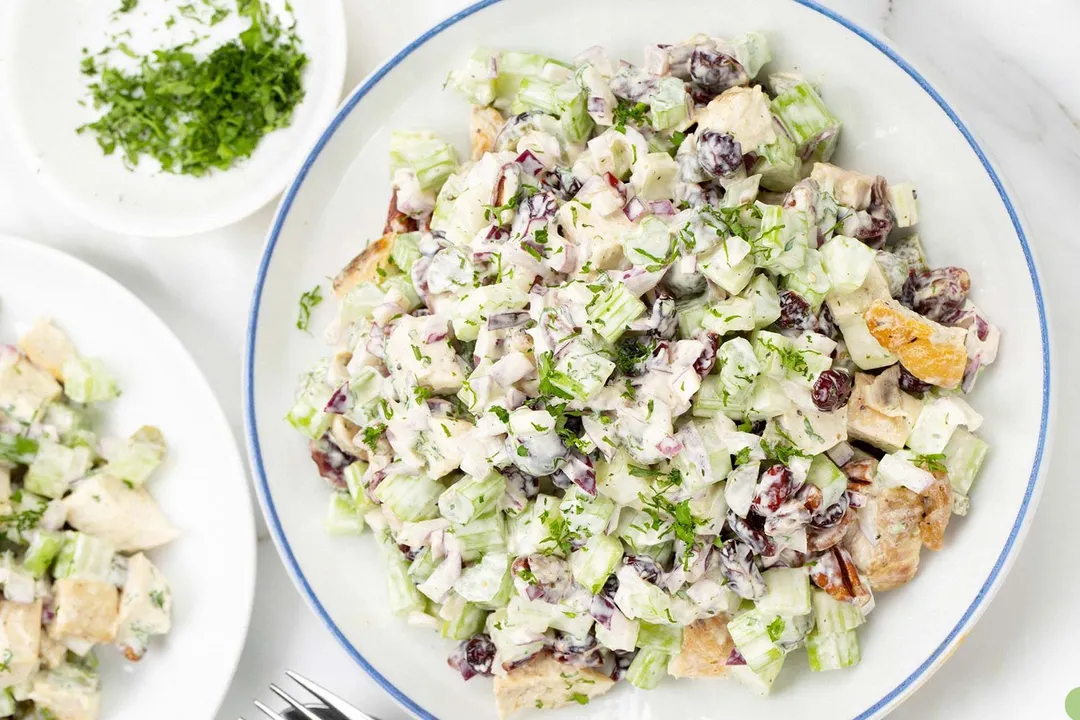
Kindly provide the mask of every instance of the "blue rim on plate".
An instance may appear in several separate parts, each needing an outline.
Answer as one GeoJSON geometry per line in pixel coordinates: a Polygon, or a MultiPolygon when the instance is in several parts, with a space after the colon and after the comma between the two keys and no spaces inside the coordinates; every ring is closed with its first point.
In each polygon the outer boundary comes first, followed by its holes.
{"type": "MultiPolygon", "coordinates": [[[[437,720],[436,716],[421,707],[377,671],[348,640],[323,607],[304,575],[284,534],[268,485],[259,445],[254,408],[253,372],[255,343],[262,293],[270,261],[282,228],[297,194],[312,166],[338,128],[364,97],[385,75],[426,42],[446,29],[477,12],[503,0],[480,0],[428,30],[384,64],[350,95],[320,138],[281,201],[261,260],[250,309],[245,358],[243,399],[249,451],[259,496],[263,503],[269,526],[288,569],[311,606],[350,656],[388,693],[406,709],[425,720],[437,720]]],[[[936,103],[960,132],[982,164],[1004,204],[1021,245],[1036,296],[1042,345],[1042,404],[1039,441],[1024,497],[1006,543],[978,594],[949,634],[920,666],[890,692],[853,720],[863,720],[871,717],[889,705],[899,696],[926,679],[926,671],[937,663],[988,598],[1023,529],[1037,485],[1046,443],[1050,403],[1050,348],[1043,293],[1027,238],[1017,213],[1000,179],[987,157],[956,113],[922,75],[885,43],[849,20],[812,0],[793,0],[841,25],[883,53],[917,83],[936,103]]]]}

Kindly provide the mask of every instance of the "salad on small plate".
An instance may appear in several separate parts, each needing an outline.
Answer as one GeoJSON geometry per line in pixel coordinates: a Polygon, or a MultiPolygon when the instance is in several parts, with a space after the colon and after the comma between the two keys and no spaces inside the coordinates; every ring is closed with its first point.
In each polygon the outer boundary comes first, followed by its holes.
{"type": "Polygon", "coordinates": [[[332,283],[339,310],[325,335],[334,350],[304,376],[287,420],[307,438],[318,472],[332,487],[327,525],[332,533],[358,534],[370,526],[384,554],[391,606],[405,621],[457,642],[448,663],[466,678],[492,675],[499,714],[589,702],[624,679],[640,689],[653,689],[667,677],[733,677],[764,695],[787,664],[828,672],[860,663],[859,627],[870,620],[876,595],[914,579],[923,549],[942,550],[951,516],[968,514],[971,488],[989,448],[976,434],[983,419],[964,398],[997,354],[999,331],[971,300],[967,270],[930,265],[920,234],[916,188],[830,164],[843,124],[827,105],[827,90],[792,72],[763,72],[772,55],[765,35],[750,33],[727,40],[698,34],[681,43],[648,45],[640,65],[614,61],[602,48],[591,48],[569,62],[512,50],[477,49],[447,83],[471,101],[472,156],[461,162],[452,145],[425,131],[395,131],[390,140],[392,196],[384,233],[337,274],[332,283]]]}

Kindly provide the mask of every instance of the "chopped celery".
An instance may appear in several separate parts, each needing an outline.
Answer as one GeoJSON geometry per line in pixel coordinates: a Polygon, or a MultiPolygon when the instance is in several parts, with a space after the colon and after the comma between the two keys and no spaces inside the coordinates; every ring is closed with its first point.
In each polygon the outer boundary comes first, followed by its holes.
{"type": "Polygon", "coordinates": [[[762,273],[755,276],[743,293],[752,301],[752,317],[754,328],[760,329],[769,326],[779,318],[781,313],[779,297],[775,286],[768,276],[762,273]]]}
{"type": "Polygon", "coordinates": [[[549,526],[562,521],[559,498],[542,493],[529,502],[524,511],[510,518],[509,523],[507,545],[510,553],[516,556],[528,555],[539,551],[543,542],[550,534],[549,526]]]}
{"type": "Polygon", "coordinates": [[[697,417],[714,417],[718,415],[724,415],[733,419],[741,419],[746,411],[748,406],[749,396],[734,395],[724,388],[718,375],[713,374],[705,377],[697,394],[694,398],[692,408],[692,414],[697,417]]]}
{"type": "Polygon", "coordinates": [[[91,451],[85,447],[70,448],[44,439],[40,441],[38,452],[24,476],[24,486],[30,491],[51,498],[60,498],[67,492],[73,482],[84,476],[90,470],[91,460],[91,451]]]}
{"type": "Polygon", "coordinates": [[[399,233],[395,238],[391,250],[391,260],[402,272],[409,273],[415,263],[421,256],[418,248],[419,232],[399,233]]]}
{"type": "Polygon", "coordinates": [[[510,566],[510,559],[505,553],[493,552],[486,554],[476,563],[464,569],[461,576],[454,584],[455,592],[470,602],[485,606],[495,605],[499,597],[505,595],[511,587],[510,566]]]}
{"type": "Polygon", "coordinates": [[[777,615],[763,613],[755,609],[744,612],[731,620],[727,627],[732,640],[746,661],[747,665],[757,673],[783,657],[784,652],[776,643],[773,637],[778,637],[786,622],[777,615]]]}
{"type": "Polygon", "coordinates": [[[575,581],[584,587],[592,594],[598,593],[623,558],[623,545],[617,538],[599,533],[588,539],[583,547],[572,551],[570,555],[570,566],[575,581]]]}
{"type": "Polygon", "coordinates": [[[766,37],[759,32],[749,32],[730,40],[730,45],[734,53],[734,57],[744,68],[751,79],[755,78],[763,66],[772,60],[771,52],[766,37]]]}
{"type": "Polygon", "coordinates": [[[426,606],[426,599],[417,588],[409,574],[409,563],[406,557],[400,551],[387,530],[380,538],[380,545],[383,550],[386,561],[389,605],[390,610],[396,614],[404,616],[413,611],[423,611],[426,606]]]}
{"type": "Polygon", "coordinates": [[[441,515],[454,523],[466,523],[493,509],[506,490],[506,479],[500,472],[493,471],[484,478],[466,476],[454,483],[439,496],[438,505],[441,515]]]}
{"type": "Polygon", "coordinates": [[[422,190],[438,190],[446,180],[457,169],[457,156],[453,146],[437,138],[433,133],[425,131],[406,132],[394,130],[391,134],[390,145],[390,167],[392,172],[401,169],[409,169],[414,173],[422,190]]]}
{"type": "Polygon", "coordinates": [[[753,302],[749,299],[737,296],[733,296],[723,300],[714,302],[707,310],[702,321],[703,328],[721,336],[730,333],[750,331],[755,327],[753,302]]]}
{"type": "Polygon", "coordinates": [[[677,129],[687,123],[691,109],[685,83],[678,78],[671,76],[658,77],[658,87],[648,98],[648,103],[650,107],[650,124],[657,130],[677,129]]]}
{"type": "Polygon", "coordinates": [[[778,568],[770,568],[761,574],[768,588],[766,593],[756,604],[756,608],[767,614],[786,616],[804,615],[811,612],[810,586],[808,569],[804,567],[800,568],[778,568]]]}
{"type": "Polygon", "coordinates": [[[0,692],[0,718],[5,718],[12,717],[16,714],[17,705],[10,688],[6,688],[0,692]]]}
{"type": "Polygon", "coordinates": [[[52,575],[58,579],[69,577],[79,577],[105,580],[109,575],[115,550],[106,540],[79,532],[65,532],[63,545],[56,560],[52,575]]]}
{"type": "Polygon", "coordinates": [[[861,609],[852,603],[844,602],[835,599],[826,592],[814,587],[811,591],[811,601],[813,608],[816,632],[823,635],[847,632],[854,629],[864,623],[865,618],[861,609]]]}
{"type": "Polygon", "coordinates": [[[452,530],[455,537],[461,545],[463,560],[468,561],[475,560],[488,553],[505,551],[506,545],[506,529],[502,514],[497,511],[485,516],[482,516],[464,524],[452,524],[452,530]]]}
{"type": "Polygon", "coordinates": [[[466,640],[482,630],[487,616],[487,611],[472,603],[463,601],[459,602],[446,601],[443,605],[443,610],[439,612],[443,620],[439,633],[445,638],[456,640],[466,640]]]}
{"type": "Polygon", "coordinates": [[[637,647],[647,650],[658,650],[673,656],[680,652],[682,642],[683,628],[676,624],[654,624],[641,621],[637,639],[637,647]]]}
{"type": "MultiPolygon", "coordinates": [[[[600,354],[597,349],[586,343],[574,341],[571,347],[566,350],[555,367],[549,368],[550,359],[540,358],[539,368],[541,381],[547,383],[565,398],[587,401],[602,388],[616,367],[615,363],[600,354]]],[[[605,322],[615,322],[610,316],[605,322]]]]}
{"type": "Polygon", "coordinates": [[[33,533],[30,545],[26,551],[23,560],[23,566],[37,579],[43,577],[63,547],[65,539],[62,533],[38,530],[33,533]]]}
{"type": "Polygon", "coordinates": [[[495,81],[497,72],[499,52],[485,48],[476,48],[462,68],[450,72],[447,82],[448,86],[467,97],[474,105],[489,105],[494,102],[496,95],[495,81]]]}
{"type": "Polygon", "coordinates": [[[349,493],[336,492],[331,494],[327,515],[325,522],[328,532],[335,535],[360,535],[366,526],[362,515],[358,510],[349,493]]]}
{"type": "Polygon", "coordinates": [[[956,492],[966,496],[970,491],[972,485],[985,459],[988,449],[988,444],[964,428],[957,428],[942,453],[946,456],[944,462],[953,488],[956,492]]]}
{"type": "Polygon", "coordinates": [[[95,403],[108,401],[120,396],[120,390],[115,379],[100,360],[93,358],[70,358],[64,365],[62,371],[64,392],[72,401],[83,403],[95,403]]]}
{"type": "Polygon", "coordinates": [[[589,537],[600,534],[604,531],[615,510],[615,503],[606,497],[599,495],[592,497],[581,491],[568,490],[565,495],[559,507],[568,527],[577,534],[583,537],[589,537]]]}
{"type": "Polygon", "coordinates": [[[808,471],[807,481],[818,487],[821,491],[823,496],[821,507],[827,508],[836,503],[847,489],[848,479],[840,469],[825,455],[815,455],[808,471]]]}
{"type": "Polygon", "coordinates": [[[680,336],[685,339],[694,337],[703,327],[704,316],[710,303],[708,292],[697,297],[677,302],[676,308],[679,325],[680,336]]]}
{"type": "Polygon", "coordinates": [[[767,190],[787,192],[800,179],[802,172],[802,164],[795,143],[783,133],[777,133],[775,142],[765,145],[760,145],[756,151],[758,158],[750,172],[761,176],[759,185],[767,190]]]}
{"type": "Polygon", "coordinates": [[[386,478],[377,486],[374,492],[375,498],[386,506],[398,519],[406,521],[418,521],[438,517],[438,498],[445,488],[440,483],[422,474],[413,474],[397,473],[386,478]]]}
{"type": "Polygon", "coordinates": [[[855,629],[835,634],[824,634],[812,633],[805,638],[810,670],[817,672],[846,668],[858,664],[860,660],[860,650],[855,629]]]}
{"type": "Polygon", "coordinates": [[[786,655],[756,672],[748,666],[729,666],[729,669],[736,680],[758,695],[764,697],[769,695],[773,684],[781,671],[786,655]]]}
{"type": "Polygon", "coordinates": [[[836,235],[823,245],[820,250],[823,262],[833,289],[840,294],[850,293],[861,287],[876,257],[876,251],[861,241],[842,235],[836,235]]]}
{"type": "Polygon", "coordinates": [[[888,186],[889,204],[895,219],[896,226],[900,228],[910,227],[918,223],[917,193],[915,186],[911,183],[902,183],[888,186]]]}
{"type": "Polygon", "coordinates": [[[627,671],[625,676],[628,682],[636,687],[647,690],[655,688],[666,675],[669,658],[669,654],[661,650],[653,649],[643,649],[638,652],[627,671]]]}
{"type": "Polygon", "coordinates": [[[798,294],[809,303],[812,309],[816,312],[820,309],[822,303],[832,287],[829,276],[825,268],[820,251],[809,247],[805,252],[805,258],[802,266],[783,276],[781,286],[798,294]]]}
{"type": "Polygon", "coordinates": [[[108,462],[102,471],[136,486],[141,486],[146,482],[157,467],[165,460],[166,448],[164,437],[158,428],[151,426],[143,426],[112,453],[107,453],[108,462]]]}
{"type": "Polygon", "coordinates": [[[781,121],[797,147],[799,156],[803,158],[811,158],[820,162],[827,162],[835,149],[838,141],[841,123],[828,109],[812,86],[807,81],[802,81],[780,93],[772,102],[772,110],[781,121]]]}
{"type": "Polygon", "coordinates": [[[643,302],[626,288],[625,284],[613,283],[598,292],[586,308],[589,320],[600,336],[610,344],[619,339],[631,323],[645,313],[646,308],[643,302]]]}

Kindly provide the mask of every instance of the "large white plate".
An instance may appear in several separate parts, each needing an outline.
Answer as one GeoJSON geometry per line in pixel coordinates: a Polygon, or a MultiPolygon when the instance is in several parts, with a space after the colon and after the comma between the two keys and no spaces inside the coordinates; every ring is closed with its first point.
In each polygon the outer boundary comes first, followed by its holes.
{"type": "MultiPolygon", "coordinates": [[[[447,69],[460,63],[475,45],[497,45],[569,58],[587,46],[602,42],[622,57],[638,62],[645,43],[678,41],[696,31],[729,36],[757,28],[769,36],[779,69],[795,68],[820,82],[825,100],[845,122],[837,163],[918,185],[923,235],[933,264],[966,266],[975,281],[974,298],[1004,330],[999,362],[984,375],[972,401],[987,419],[981,431],[993,449],[973,494],[971,516],[953,521],[945,551],[925,554],[919,575],[904,588],[880,595],[877,609],[860,634],[863,661],[850,671],[814,674],[794,655],[767,701],[728,681],[666,681],[649,693],[623,686],[586,707],[576,706],[552,717],[686,718],[731,717],[869,718],[884,715],[940,666],[985,608],[1015,556],[1037,498],[1049,419],[1050,362],[1045,313],[1033,260],[1017,215],[993,168],[954,112],[914,69],[883,42],[808,0],[687,0],[660,10],[649,0],[548,0],[540,11],[535,3],[484,1],[430,30],[382,67],[352,93],[283,200],[269,238],[252,303],[245,389],[249,447],[264,513],[299,589],[359,664],[415,715],[451,719],[494,718],[489,681],[463,682],[444,664],[449,645],[426,630],[407,628],[387,613],[382,564],[371,538],[344,540],[327,536],[320,527],[327,491],[311,465],[305,442],[283,423],[297,376],[325,351],[321,341],[293,329],[299,294],[335,271],[381,230],[388,198],[387,139],[389,128],[430,128],[465,144],[467,107],[463,100],[440,90],[447,69]]],[[[325,324],[330,311],[323,308],[313,327],[325,324]]]]}
{"type": "Polygon", "coordinates": [[[72,338],[81,354],[101,358],[117,377],[123,395],[105,408],[108,431],[127,435],[145,423],[159,426],[168,442],[169,458],[152,480],[149,490],[182,534],[175,542],[148,554],[169,580],[174,599],[174,625],[170,636],[154,640],[145,658],[137,664],[128,663],[113,648],[102,648],[103,719],[118,720],[189,718],[201,720],[212,718],[228,687],[245,640],[254,593],[255,573],[255,534],[252,507],[242,460],[225,416],[194,361],[167,327],[137,298],[103,273],[61,252],[23,240],[0,235],[0,342],[12,343],[40,316],[52,317],[72,338]]]}
{"type": "MultiPolygon", "coordinates": [[[[80,72],[83,47],[95,53],[113,36],[131,30],[130,37],[119,36],[141,55],[161,47],[190,40],[194,34],[210,36],[203,47],[210,49],[236,36],[247,24],[235,14],[210,29],[182,17],[174,0],[141,0],[129,14],[114,15],[121,1],[20,0],[8,11],[5,44],[11,55],[0,65],[8,95],[0,100],[7,108],[11,126],[22,156],[56,198],[90,222],[114,232],[148,237],[189,235],[219,228],[244,218],[265,205],[289,182],[339,103],[346,63],[346,34],[341,0],[295,0],[292,4],[299,34],[309,61],[303,77],[305,99],[295,108],[291,124],[264,137],[252,156],[227,171],[215,171],[201,178],[157,172],[145,158],[134,171],[125,168],[120,151],[105,157],[91,133],[76,134],[76,128],[98,116],[87,102],[86,79],[80,72]],[[177,18],[171,30],[164,25],[169,17],[177,18]]],[[[270,6],[280,11],[286,0],[270,0],[270,6]]],[[[225,7],[236,9],[232,0],[225,1],[225,7]]],[[[120,56],[115,62],[135,63],[120,56]]]]}

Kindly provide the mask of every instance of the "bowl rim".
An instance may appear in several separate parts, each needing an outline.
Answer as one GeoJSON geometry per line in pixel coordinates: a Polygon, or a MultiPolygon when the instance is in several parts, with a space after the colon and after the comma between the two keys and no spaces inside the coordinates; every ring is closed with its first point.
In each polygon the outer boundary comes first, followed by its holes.
{"type": "MultiPolygon", "coordinates": [[[[852,719],[859,720],[882,717],[922,685],[948,659],[996,594],[1026,535],[1042,487],[1051,418],[1051,350],[1046,307],[1039,275],[1020,215],[995,167],[955,110],[910,62],[902,57],[889,43],[816,0],[791,0],[834,21],[885,55],[922,88],[954,124],[982,165],[1004,205],[1022,249],[1036,299],[1040,327],[1042,388],[1039,438],[1024,496],[1003,548],[982,586],[959,620],[928,658],[887,694],[852,719]]],[[[480,11],[505,0],[479,0],[428,29],[376,69],[353,89],[314,147],[281,200],[268,235],[252,295],[243,370],[243,406],[247,443],[257,494],[277,549],[298,591],[344,649],[378,685],[408,711],[423,720],[437,720],[437,716],[426,710],[389,681],[353,646],[322,605],[303,572],[285,536],[270,490],[261,454],[254,404],[254,356],[261,301],[269,265],[282,229],[306,176],[335,132],[371,89],[413,52],[446,29],[480,11]]]]}

